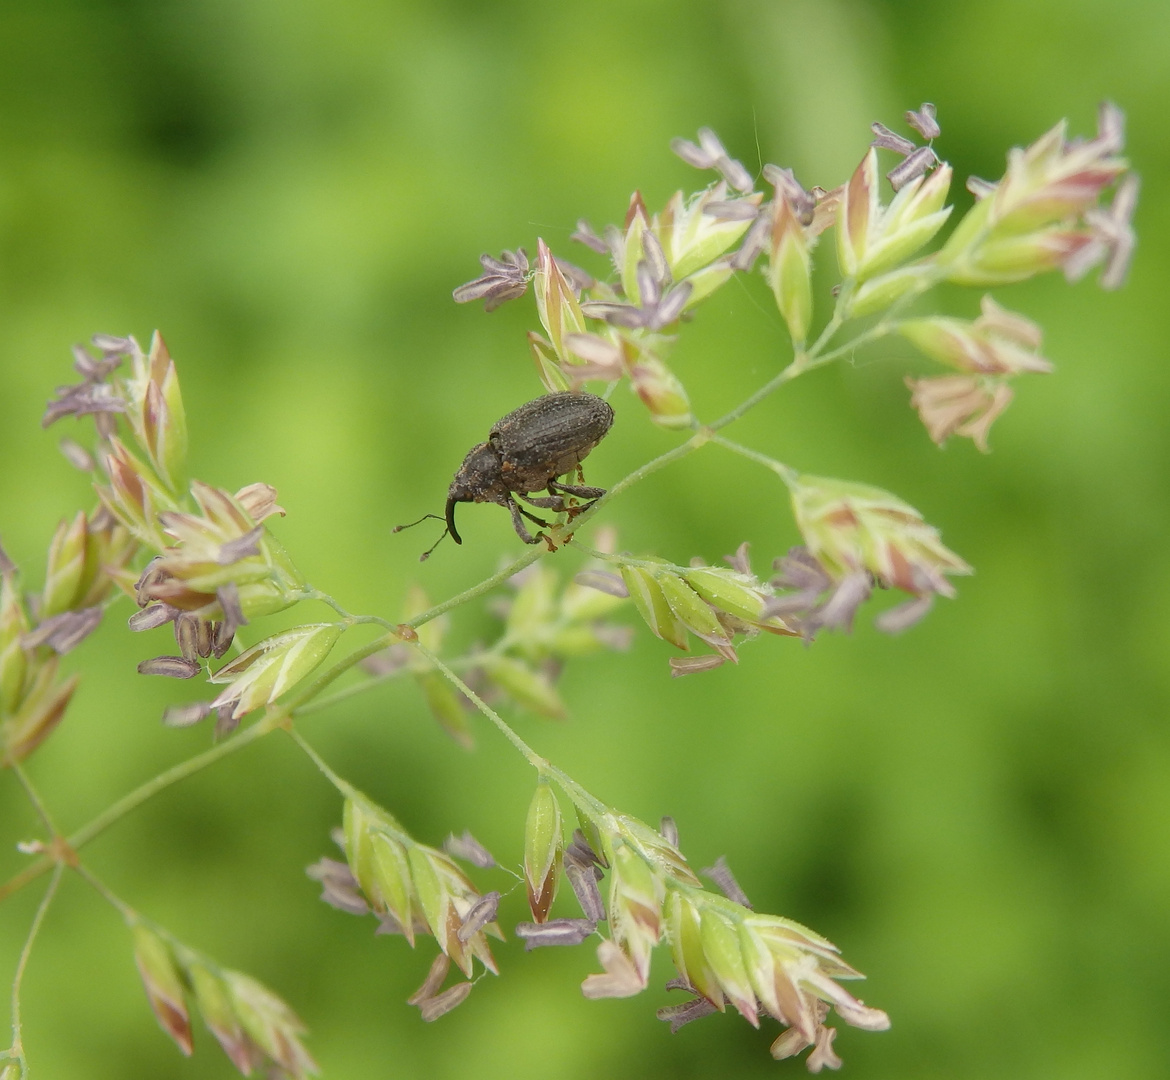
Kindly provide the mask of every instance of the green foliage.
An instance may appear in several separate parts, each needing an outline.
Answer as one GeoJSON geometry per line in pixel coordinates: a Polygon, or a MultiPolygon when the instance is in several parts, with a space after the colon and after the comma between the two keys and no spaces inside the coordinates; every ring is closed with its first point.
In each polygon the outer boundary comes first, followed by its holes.
{"type": "MultiPolygon", "coordinates": [[[[618,220],[633,180],[656,206],[695,175],[665,152],[670,136],[710,123],[754,172],[753,142],[811,183],[836,183],[856,161],[869,119],[930,96],[966,158],[955,170],[998,176],[1005,146],[1025,143],[1065,112],[1084,131],[1101,96],[1129,109],[1132,158],[1146,175],[1142,246],[1129,290],[1109,295],[1044,279],[1013,292],[1012,303],[1046,326],[1056,377],[1035,381],[998,423],[990,459],[955,441],[939,455],[905,402],[906,345],[888,346],[893,361],[812,374],[743,420],[743,439],[801,469],[868,482],[916,506],[979,571],[925,626],[894,643],[867,630],[805,650],[767,636],[742,645],[742,663],[676,683],[665,677],[670,646],[640,632],[630,656],[574,659],[560,688],[573,719],[558,726],[517,714],[522,734],[608,799],[649,821],[674,812],[693,859],[726,853],[750,895],[841,942],[896,1026],[881,1038],[843,1030],[837,1048],[858,1076],[1145,1076],[1170,1054],[1160,1013],[1170,878],[1163,836],[1170,776],[1165,724],[1165,476],[1166,190],[1161,178],[1166,12],[1157,4],[904,9],[886,5],[614,5],[585,36],[579,10],[516,2],[503,7],[131,5],[115,11],[75,2],[21,6],[0,21],[0,125],[7,148],[0,170],[0,518],[7,550],[22,567],[41,566],[46,538],[92,494],[32,426],[62,369],[63,345],[93,332],[163,326],[182,370],[191,473],[229,491],[263,479],[294,512],[276,528],[308,578],[363,612],[398,612],[413,578],[439,600],[486,577],[517,543],[503,514],[469,507],[464,545],[417,567],[417,544],[389,527],[436,506],[459,458],[488,422],[537,392],[523,338],[532,312],[453,309],[447,294],[474,271],[473,252],[545,238],[563,255],[575,219],[618,220]]],[[[526,964],[515,939],[495,949],[505,973],[432,1029],[402,1006],[430,961],[320,906],[302,872],[338,819],[336,793],[284,747],[266,741],[143,807],[91,854],[95,870],[185,940],[276,987],[312,1027],[312,1053],[337,1077],[419,1075],[469,1063],[481,1074],[531,1075],[554,1059],[561,1075],[777,1075],[763,1037],[716,1017],[669,1037],[649,1013],[671,999],[656,990],[623,1005],[582,1003],[573,985],[591,968],[583,952],[546,950],[526,964]]],[[[531,779],[473,716],[477,751],[463,756],[435,725],[411,680],[398,681],[305,722],[312,740],[341,772],[428,841],[469,825],[496,852],[516,852],[531,779]]],[[[25,985],[24,1040],[38,1078],[158,1077],[175,1071],[174,1051],[148,1020],[129,954],[109,942],[90,897],[71,887],[51,913],[25,985]]],[[[177,684],[131,677],[153,645],[109,621],[96,636],[68,717],[27,766],[66,828],[205,745],[205,731],[165,731],[156,720],[177,684]]],[[[750,542],[778,555],[798,538],[774,477],[712,449],[650,479],[606,511],[630,550],[654,550],[677,566],[750,542]]],[[[737,278],[703,307],[669,362],[706,418],[734,405],[775,369],[785,331],[767,282],[737,278]]],[[[590,456],[590,479],[606,485],[680,438],[630,421],[590,456]]],[[[0,952],[11,970],[34,900],[6,900],[0,952]]],[[[0,776],[0,819],[22,836],[38,829],[16,784],[0,776]]],[[[456,652],[500,630],[472,605],[448,635],[456,652]]],[[[223,1075],[224,1065],[200,1030],[186,1076],[223,1075]]],[[[11,847],[0,853],[0,879],[27,864],[11,847]]],[[[672,974],[658,957],[652,986],[672,974]]]]}

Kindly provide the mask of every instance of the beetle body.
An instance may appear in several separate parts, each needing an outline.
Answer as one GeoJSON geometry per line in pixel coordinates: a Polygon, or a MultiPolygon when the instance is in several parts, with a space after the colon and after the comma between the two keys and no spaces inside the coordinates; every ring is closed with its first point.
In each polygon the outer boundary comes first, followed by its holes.
{"type": "Polygon", "coordinates": [[[455,526],[454,509],[459,502],[492,502],[509,508],[517,534],[528,544],[539,541],[524,526],[522,515],[543,526],[549,524],[522,508],[513,496],[526,497],[535,492],[546,491],[548,496],[524,499],[532,505],[564,512],[564,495],[593,500],[604,494],[604,489],[557,483],[557,478],[581,469],[579,464],[607,433],[613,421],[613,411],[606,401],[590,393],[564,391],[550,394],[529,402],[503,417],[491,429],[488,441],[471,449],[450,484],[445,511],[446,526],[456,543],[462,543],[455,526]]]}

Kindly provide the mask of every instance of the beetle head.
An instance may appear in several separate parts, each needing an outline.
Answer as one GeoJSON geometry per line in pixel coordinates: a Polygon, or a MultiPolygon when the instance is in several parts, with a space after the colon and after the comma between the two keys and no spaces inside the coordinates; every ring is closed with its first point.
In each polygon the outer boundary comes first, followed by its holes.
{"type": "MultiPolygon", "coordinates": [[[[432,514],[424,515],[416,524],[429,518],[445,521],[446,528],[436,543],[421,556],[421,560],[425,560],[448,533],[458,545],[463,543],[457,531],[454,516],[455,505],[460,502],[500,501],[501,494],[506,497],[507,488],[501,473],[501,462],[499,454],[490,443],[481,443],[472,449],[467,455],[449,486],[444,519],[432,514]]],[[[395,526],[394,532],[411,527],[410,525],[395,526]]]]}
{"type": "Polygon", "coordinates": [[[476,446],[468,453],[449,486],[445,512],[445,518],[448,530],[457,544],[463,543],[455,526],[454,514],[455,504],[461,502],[496,501],[502,484],[500,455],[491,444],[485,442],[476,446]]]}

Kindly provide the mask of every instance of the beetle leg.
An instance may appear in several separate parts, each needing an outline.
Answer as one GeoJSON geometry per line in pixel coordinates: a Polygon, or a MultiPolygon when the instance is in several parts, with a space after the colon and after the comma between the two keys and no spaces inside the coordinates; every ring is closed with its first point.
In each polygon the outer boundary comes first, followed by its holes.
{"type": "Polygon", "coordinates": [[[530,504],[538,507],[552,509],[559,512],[563,512],[566,508],[564,504],[564,500],[562,496],[549,493],[550,497],[544,497],[534,498],[527,495],[520,495],[520,497],[530,504]]]}
{"type": "Polygon", "coordinates": [[[518,511],[525,517],[544,528],[548,528],[552,527],[552,524],[538,517],[517,505],[518,511]]]}
{"type": "Polygon", "coordinates": [[[595,500],[606,493],[606,489],[586,486],[568,485],[553,481],[548,484],[548,490],[571,495],[590,500],[595,500]]]}
{"type": "Polygon", "coordinates": [[[521,515],[544,527],[550,527],[548,523],[524,510],[514,499],[509,498],[507,504],[512,516],[514,528],[518,536],[527,544],[534,544],[539,542],[541,536],[533,537],[524,525],[521,515]]]}

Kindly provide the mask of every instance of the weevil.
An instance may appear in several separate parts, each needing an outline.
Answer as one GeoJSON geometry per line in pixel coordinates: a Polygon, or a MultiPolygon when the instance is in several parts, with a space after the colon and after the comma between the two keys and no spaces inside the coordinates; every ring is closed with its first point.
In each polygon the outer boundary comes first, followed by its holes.
{"type": "MultiPolygon", "coordinates": [[[[613,410],[605,400],[587,392],[566,391],[549,394],[526,403],[497,421],[491,428],[488,440],[470,449],[449,486],[444,517],[432,514],[421,517],[445,520],[446,528],[436,543],[421,557],[424,561],[448,533],[457,544],[463,543],[455,525],[455,504],[462,502],[490,502],[509,509],[516,534],[527,544],[539,543],[542,535],[532,536],[524,524],[524,517],[546,529],[550,524],[520,505],[516,496],[533,506],[560,512],[578,512],[585,507],[565,505],[566,495],[592,502],[604,494],[606,489],[584,486],[581,462],[606,434],[613,422],[613,410]],[[562,484],[557,479],[576,471],[578,484],[562,484]],[[530,497],[538,491],[548,492],[544,496],[530,497]]],[[[395,532],[411,526],[396,526],[395,532]]]]}

